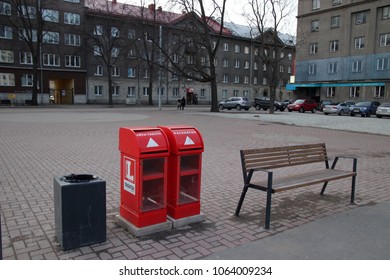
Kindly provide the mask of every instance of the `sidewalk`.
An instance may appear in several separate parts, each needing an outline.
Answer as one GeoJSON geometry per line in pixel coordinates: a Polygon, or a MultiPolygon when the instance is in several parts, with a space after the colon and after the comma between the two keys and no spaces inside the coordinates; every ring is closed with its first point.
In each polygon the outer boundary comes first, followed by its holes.
{"type": "Polygon", "coordinates": [[[263,260],[374,260],[390,260],[390,202],[385,202],[375,205],[368,205],[349,210],[310,222],[301,226],[279,233],[261,240],[252,242],[233,248],[228,249],[208,256],[204,259],[248,260],[252,259],[263,260]]]}
{"type": "Polygon", "coordinates": [[[390,172],[390,136],[366,133],[365,129],[380,124],[383,132],[389,127],[389,119],[338,117],[284,112],[273,117],[278,123],[268,120],[268,114],[259,111],[210,113],[208,108],[187,106],[184,111],[178,111],[175,106],[159,110],[155,107],[125,107],[85,106],[0,108],[0,198],[3,259],[49,259],[145,259],[172,260],[229,258],[222,255],[234,253],[233,258],[251,258],[251,245],[264,246],[270,243],[269,255],[252,255],[256,258],[283,258],[280,251],[290,252],[293,259],[303,255],[308,258],[316,257],[308,249],[315,249],[314,244],[318,244],[325,254],[334,245],[334,251],[338,248],[334,240],[342,240],[348,254],[334,256],[340,259],[351,259],[361,255],[368,259],[390,258],[384,254],[388,250],[385,237],[372,238],[372,234],[388,234],[388,212],[390,172]],[[192,125],[200,130],[205,144],[202,166],[201,209],[206,221],[140,238],[136,238],[114,222],[114,218],[119,212],[120,196],[119,175],[120,157],[118,149],[118,132],[120,127],[170,125],[192,125]],[[330,159],[339,154],[358,156],[358,174],[355,205],[349,205],[350,181],[340,181],[328,187],[326,195],[319,196],[320,187],[316,187],[281,193],[274,196],[272,210],[271,230],[263,229],[265,201],[265,193],[249,190],[239,217],[235,217],[234,213],[242,188],[242,178],[239,154],[241,148],[276,146],[325,142],[330,159]],[[53,177],[73,173],[94,174],[106,181],[107,241],[65,252],[59,247],[55,237],[53,190],[53,177]],[[339,125],[358,123],[361,133],[342,130],[314,127],[325,121],[339,125]],[[356,235],[356,243],[372,247],[372,254],[360,254],[357,245],[349,246],[349,242],[356,235]],[[294,232],[311,244],[303,248],[297,245],[294,232]],[[283,117],[295,121],[294,125],[279,123],[283,117]],[[330,232],[324,236],[325,225],[330,232]],[[339,239],[346,235],[349,239],[339,239]],[[343,236],[335,235],[340,231],[343,236]]]}

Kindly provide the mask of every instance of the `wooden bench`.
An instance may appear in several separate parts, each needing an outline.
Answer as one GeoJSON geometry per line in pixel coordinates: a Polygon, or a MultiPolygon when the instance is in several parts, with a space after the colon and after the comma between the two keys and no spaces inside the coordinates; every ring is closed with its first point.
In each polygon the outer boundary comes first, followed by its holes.
{"type": "Polygon", "coordinates": [[[357,157],[336,156],[330,168],[325,143],[318,144],[299,145],[280,147],[242,150],[240,151],[241,157],[244,186],[242,192],[235,214],[238,216],[248,189],[251,188],[267,192],[265,228],[269,229],[270,225],[271,203],[272,194],[279,192],[321,183],[323,183],[322,189],[320,194],[323,195],[329,181],[352,177],[351,195],[350,202],[354,204],[356,178],[357,174],[357,157]],[[324,168],[321,167],[317,170],[302,173],[298,171],[295,175],[279,178],[274,178],[274,169],[293,166],[298,166],[315,163],[324,162],[324,168]],[[348,158],[353,159],[352,170],[348,171],[335,168],[339,158],[348,158]],[[252,182],[252,177],[255,171],[261,171],[267,173],[267,179],[260,181],[252,182]]]}

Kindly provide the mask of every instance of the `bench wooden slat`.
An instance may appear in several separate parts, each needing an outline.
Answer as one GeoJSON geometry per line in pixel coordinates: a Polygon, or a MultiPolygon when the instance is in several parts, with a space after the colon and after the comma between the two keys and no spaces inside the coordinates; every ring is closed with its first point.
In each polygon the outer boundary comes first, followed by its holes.
{"type": "MultiPolygon", "coordinates": [[[[356,175],[356,172],[340,170],[330,169],[325,169],[323,170],[318,170],[302,174],[298,174],[291,176],[280,178],[274,178],[272,188],[274,192],[279,192],[295,188],[316,184],[350,177],[356,175]]],[[[267,183],[266,179],[261,181],[255,181],[250,184],[255,185],[262,187],[265,191],[267,188],[267,183]]]]}

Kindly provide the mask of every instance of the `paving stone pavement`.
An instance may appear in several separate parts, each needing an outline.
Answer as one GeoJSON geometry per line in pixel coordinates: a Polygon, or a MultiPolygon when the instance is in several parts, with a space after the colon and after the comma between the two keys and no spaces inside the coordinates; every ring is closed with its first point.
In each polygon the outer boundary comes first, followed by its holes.
{"type": "MultiPolygon", "coordinates": [[[[178,111],[173,107],[163,107],[162,111],[154,107],[57,106],[46,106],[35,108],[0,108],[0,198],[3,259],[200,259],[220,251],[263,239],[321,218],[362,206],[390,200],[389,181],[390,183],[390,136],[275,123],[262,120],[261,116],[249,119],[237,118],[223,118],[207,113],[208,108],[187,106],[185,111],[178,111]],[[201,209],[206,218],[204,222],[137,238],[115,223],[114,218],[119,212],[119,171],[118,130],[124,126],[150,126],[181,124],[196,126],[202,134],[205,144],[202,172],[201,209]],[[294,144],[312,143],[325,142],[330,157],[340,154],[359,156],[356,201],[356,205],[349,205],[350,180],[340,180],[329,186],[325,196],[319,197],[320,186],[300,189],[275,195],[273,199],[271,230],[263,229],[265,202],[265,193],[253,190],[248,193],[239,217],[235,217],[234,213],[242,187],[242,178],[239,154],[239,149],[294,144]],[[86,173],[95,174],[107,182],[107,242],[91,245],[64,252],[56,241],[54,220],[53,177],[71,173],[86,173]]],[[[349,122],[349,117],[332,118],[336,122],[349,122]]],[[[238,114],[236,111],[221,114],[238,114]]]]}

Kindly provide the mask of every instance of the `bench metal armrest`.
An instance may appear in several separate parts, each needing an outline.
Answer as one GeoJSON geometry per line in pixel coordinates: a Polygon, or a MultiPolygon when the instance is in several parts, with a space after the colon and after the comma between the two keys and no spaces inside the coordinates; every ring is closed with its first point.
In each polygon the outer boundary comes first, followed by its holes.
{"type": "Polygon", "coordinates": [[[340,155],[342,156],[336,156],[332,164],[331,169],[334,169],[335,168],[337,163],[340,158],[348,159],[352,159],[353,161],[353,172],[356,172],[357,170],[357,157],[344,155],[340,155]]]}

